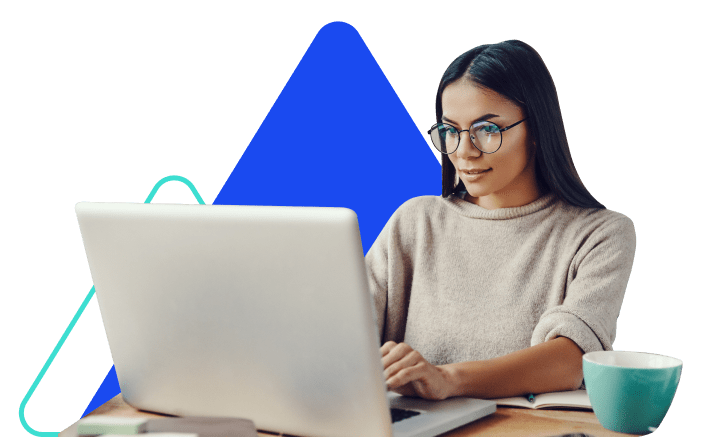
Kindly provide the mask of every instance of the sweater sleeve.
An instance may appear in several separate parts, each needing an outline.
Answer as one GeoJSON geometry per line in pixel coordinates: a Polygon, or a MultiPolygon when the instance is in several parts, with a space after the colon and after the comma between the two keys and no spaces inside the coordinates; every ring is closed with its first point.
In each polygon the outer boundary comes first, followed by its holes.
{"type": "Polygon", "coordinates": [[[586,353],[594,351],[611,350],[616,336],[616,324],[632,267],[636,245],[636,238],[633,223],[629,218],[621,214],[591,232],[573,258],[568,275],[565,295],[562,304],[549,309],[542,314],[532,336],[531,345],[535,345],[560,336],[570,338],[586,353]]]}
{"type": "Polygon", "coordinates": [[[369,289],[373,299],[374,309],[374,315],[380,341],[383,339],[385,325],[387,302],[389,253],[388,252],[388,230],[390,223],[388,222],[378,236],[366,255],[365,260],[367,270],[369,289]]]}
{"type": "Polygon", "coordinates": [[[375,313],[375,317],[381,345],[387,341],[404,342],[410,292],[413,275],[413,253],[409,253],[412,249],[414,240],[413,223],[415,223],[416,201],[413,199],[400,207],[391,217],[368,252],[365,258],[368,276],[369,288],[373,298],[375,313]]]}

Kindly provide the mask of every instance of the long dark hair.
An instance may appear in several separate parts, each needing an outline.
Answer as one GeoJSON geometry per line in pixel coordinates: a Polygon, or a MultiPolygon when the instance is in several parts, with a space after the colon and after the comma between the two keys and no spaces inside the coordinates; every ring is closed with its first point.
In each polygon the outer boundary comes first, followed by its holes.
{"type": "MultiPolygon", "coordinates": [[[[571,205],[592,208],[606,208],[590,194],[581,181],[571,157],[554,82],[540,55],[529,45],[516,39],[495,44],[479,46],[466,52],[453,61],[444,73],[439,85],[436,100],[436,119],[440,124],[443,113],[441,96],[447,86],[463,77],[484,88],[492,90],[512,101],[524,111],[531,136],[536,142],[536,174],[540,190],[554,193],[571,205]]],[[[457,189],[464,188],[461,181],[456,185],[456,172],[448,156],[442,154],[442,196],[447,197],[457,189]]]]}

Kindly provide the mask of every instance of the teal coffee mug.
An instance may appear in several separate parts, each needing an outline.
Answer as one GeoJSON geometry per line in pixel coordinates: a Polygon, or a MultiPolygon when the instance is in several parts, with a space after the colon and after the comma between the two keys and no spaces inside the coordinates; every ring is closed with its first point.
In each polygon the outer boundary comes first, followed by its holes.
{"type": "Polygon", "coordinates": [[[658,427],[669,409],[678,385],[682,368],[682,361],[678,359],[649,353],[618,351],[599,351],[583,354],[583,372],[587,393],[596,416],[602,426],[607,429],[618,432],[634,434],[648,434],[658,427]]]}

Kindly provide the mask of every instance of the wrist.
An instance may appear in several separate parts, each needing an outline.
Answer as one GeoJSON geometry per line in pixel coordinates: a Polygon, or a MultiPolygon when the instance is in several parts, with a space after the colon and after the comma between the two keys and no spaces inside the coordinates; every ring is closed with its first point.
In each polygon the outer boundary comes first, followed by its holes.
{"type": "Polygon", "coordinates": [[[448,364],[446,365],[441,365],[437,366],[441,373],[444,379],[445,383],[445,388],[444,393],[446,398],[458,396],[462,396],[463,394],[460,389],[461,385],[459,378],[458,369],[452,364],[448,364]]]}

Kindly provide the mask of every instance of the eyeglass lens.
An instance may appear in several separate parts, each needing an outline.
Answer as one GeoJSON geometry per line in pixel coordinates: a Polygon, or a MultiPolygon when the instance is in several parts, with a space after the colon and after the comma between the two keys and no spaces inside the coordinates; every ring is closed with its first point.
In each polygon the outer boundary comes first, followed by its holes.
{"type": "MultiPolygon", "coordinates": [[[[492,122],[482,121],[471,126],[469,130],[470,138],[474,145],[480,150],[485,153],[492,153],[498,150],[501,144],[502,139],[502,135],[498,126],[492,122]]],[[[438,124],[430,133],[433,144],[441,153],[450,154],[455,152],[459,146],[460,140],[459,131],[453,126],[446,124],[438,124]]]]}

